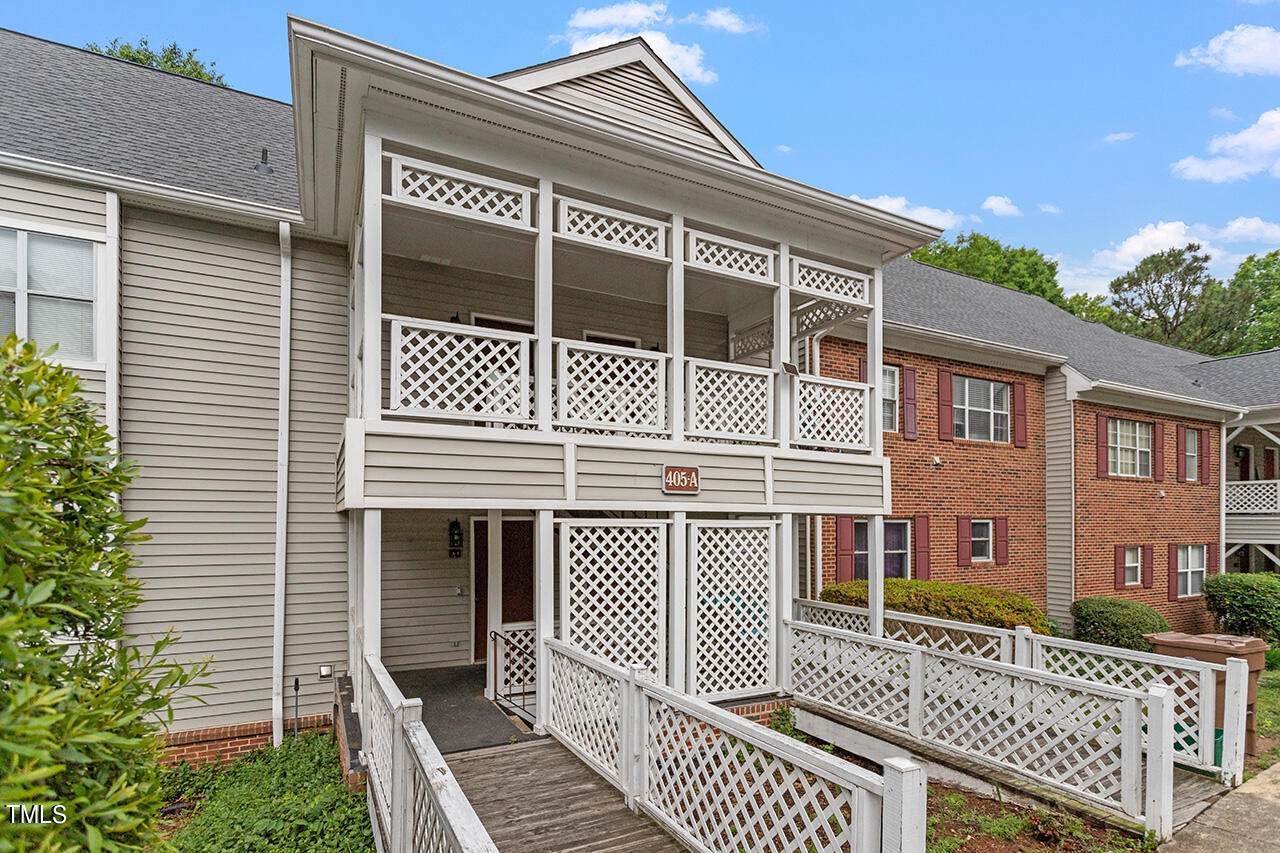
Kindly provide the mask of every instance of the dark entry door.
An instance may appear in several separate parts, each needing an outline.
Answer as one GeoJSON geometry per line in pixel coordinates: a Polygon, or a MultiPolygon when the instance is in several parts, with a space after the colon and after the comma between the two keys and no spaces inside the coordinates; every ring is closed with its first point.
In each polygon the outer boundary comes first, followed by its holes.
{"type": "MultiPolygon", "coordinates": [[[[503,569],[502,611],[504,622],[532,621],[534,604],[533,587],[533,520],[503,520],[503,569]]],[[[473,546],[475,578],[474,654],[477,660],[485,660],[488,640],[487,608],[488,596],[488,521],[475,521],[473,546]]]]}

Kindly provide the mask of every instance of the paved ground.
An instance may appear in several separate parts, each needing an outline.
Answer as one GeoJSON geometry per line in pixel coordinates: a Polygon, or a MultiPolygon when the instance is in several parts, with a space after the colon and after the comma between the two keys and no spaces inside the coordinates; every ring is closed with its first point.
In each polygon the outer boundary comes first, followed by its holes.
{"type": "Polygon", "coordinates": [[[1220,799],[1174,836],[1173,840],[1160,846],[1160,853],[1253,853],[1280,848],[1280,763],[1264,771],[1220,799]]]}

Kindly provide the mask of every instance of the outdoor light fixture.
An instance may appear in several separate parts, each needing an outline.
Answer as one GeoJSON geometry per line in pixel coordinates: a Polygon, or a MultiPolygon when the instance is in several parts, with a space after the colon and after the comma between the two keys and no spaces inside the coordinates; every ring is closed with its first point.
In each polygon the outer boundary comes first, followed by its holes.
{"type": "Polygon", "coordinates": [[[800,371],[797,365],[789,362],[783,362],[781,366],[784,373],[791,376],[800,376],[800,371]]]}
{"type": "Polygon", "coordinates": [[[261,161],[253,167],[253,171],[257,174],[262,176],[266,176],[274,174],[274,168],[268,164],[268,150],[264,147],[261,151],[261,161]]]}
{"type": "Polygon", "coordinates": [[[333,677],[333,666],[329,664],[320,664],[318,668],[318,677],[321,679],[329,679],[333,677]]]}
{"type": "Polygon", "coordinates": [[[463,531],[462,526],[459,520],[455,518],[449,522],[447,535],[449,558],[458,558],[462,556],[463,542],[463,531]]]}

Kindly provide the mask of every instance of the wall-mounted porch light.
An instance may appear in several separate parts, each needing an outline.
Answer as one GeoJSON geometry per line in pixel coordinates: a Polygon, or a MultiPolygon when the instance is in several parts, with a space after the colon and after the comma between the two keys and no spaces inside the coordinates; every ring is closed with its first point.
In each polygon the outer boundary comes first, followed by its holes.
{"type": "Polygon", "coordinates": [[[447,537],[449,556],[451,558],[459,558],[462,556],[463,542],[464,544],[462,526],[459,520],[455,518],[449,521],[447,537]]]}

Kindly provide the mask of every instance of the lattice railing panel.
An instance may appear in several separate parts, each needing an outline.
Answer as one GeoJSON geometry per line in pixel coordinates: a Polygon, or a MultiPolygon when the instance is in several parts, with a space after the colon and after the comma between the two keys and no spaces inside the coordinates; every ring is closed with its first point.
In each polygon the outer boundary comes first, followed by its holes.
{"type": "Polygon", "coordinates": [[[514,627],[505,624],[502,631],[502,641],[496,645],[502,656],[498,662],[500,687],[503,692],[510,694],[532,692],[536,687],[537,659],[536,650],[537,642],[535,626],[514,627]]]}
{"type": "Polygon", "coordinates": [[[665,258],[665,223],[615,210],[562,198],[558,200],[559,214],[558,229],[559,233],[590,242],[597,243],[635,253],[665,258]]]}
{"type": "Polygon", "coordinates": [[[390,404],[392,409],[432,415],[483,420],[531,420],[533,415],[529,355],[531,338],[517,333],[490,332],[449,324],[393,319],[391,325],[392,386],[390,404]]]}
{"type": "Polygon", "coordinates": [[[636,664],[647,668],[661,679],[665,671],[666,603],[666,527],[659,524],[605,524],[563,523],[561,528],[562,622],[566,641],[586,652],[620,665],[636,664]]]}
{"type": "Polygon", "coordinates": [[[732,359],[739,360],[759,353],[772,351],[773,345],[773,332],[772,319],[768,318],[752,325],[733,334],[730,343],[730,355],[732,359]]]}
{"type": "Polygon", "coordinates": [[[861,448],[869,446],[869,434],[867,428],[867,408],[868,390],[866,386],[837,380],[801,375],[793,381],[795,443],[825,447],[846,448],[861,448]]]}
{"type": "Polygon", "coordinates": [[[834,326],[858,313],[858,308],[824,300],[818,300],[796,310],[793,314],[796,324],[796,337],[803,337],[834,326]]]}
{"type": "Polygon", "coordinates": [[[858,830],[866,820],[855,788],[823,779],[765,749],[740,738],[659,699],[648,698],[645,804],[694,838],[703,849],[725,851],[853,851],[858,830]]]}
{"type": "Polygon", "coordinates": [[[746,439],[767,441],[774,438],[773,372],[722,363],[713,363],[689,360],[687,364],[687,432],[691,435],[716,438],[746,439]]]}
{"type": "Polygon", "coordinates": [[[367,742],[363,751],[368,765],[368,780],[375,790],[374,799],[384,826],[390,826],[390,818],[393,777],[393,754],[394,722],[393,711],[389,704],[395,697],[386,696],[371,669],[366,669],[366,689],[371,692],[366,705],[370,719],[363,728],[367,742]]]}
{"type": "Polygon", "coordinates": [[[588,666],[553,647],[548,650],[549,669],[549,726],[581,755],[596,765],[596,770],[618,784],[622,781],[621,769],[622,681],[609,675],[597,668],[588,666]]]}
{"type": "Polygon", "coordinates": [[[792,283],[793,287],[823,295],[827,295],[845,302],[853,302],[866,305],[870,300],[870,278],[862,274],[798,258],[792,258],[792,283]]]}
{"type": "Polygon", "coordinates": [[[799,606],[799,620],[830,628],[866,634],[869,630],[870,625],[868,615],[864,612],[856,612],[850,609],[809,601],[800,601],[799,606]]]}
{"type": "Polygon", "coordinates": [[[695,231],[689,229],[686,261],[688,265],[763,283],[774,283],[774,261],[775,253],[771,250],[695,231]]]}
{"type": "Polygon", "coordinates": [[[1242,481],[1226,483],[1225,508],[1227,512],[1250,513],[1273,513],[1280,512],[1280,481],[1242,481]]]}
{"type": "Polygon", "coordinates": [[[393,198],[470,217],[511,225],[529,227],[531,219],[531,189],[476,174],[400,157],[391,157],[393,198]]]}
{"type": "Polygon", "coordinates": [[[888,725],[904,728],[908,726],[910,690],[910,655],[905,651],[831,637],[827,634],[793,624],[791,638],[791,686],[794,694],[874,719],[888,725]]]}
{"type": "Polygon", "coordinates": [[[557,344],[558,392],[556,402],[559,422],[575,426],[609,428],[659,433],[666,429],[665,356],[644,352],[613,351],[603,347],[560,340],[557,344]]]}
{"type": "Polygon", "coordinates": [[[746,690],[768,690],[776,685],[773,655],[773,526],[698,523],[691,526],[692,584],[691,678],[694,695],[724,695],[746,690]]]}
{"type": "Polygon", "coordinates": [[[998,634],[990,634],[958,627],[945,626],[890,617],[887,613],[884,622],[884,634],[886,638],[917,644],[927,648],[970,656],[1000,662],[1003,657],[1003,651],[1007,646],[998,634]]]}

